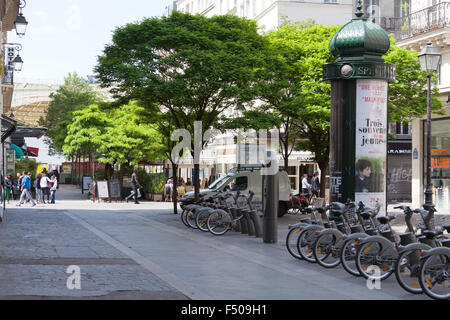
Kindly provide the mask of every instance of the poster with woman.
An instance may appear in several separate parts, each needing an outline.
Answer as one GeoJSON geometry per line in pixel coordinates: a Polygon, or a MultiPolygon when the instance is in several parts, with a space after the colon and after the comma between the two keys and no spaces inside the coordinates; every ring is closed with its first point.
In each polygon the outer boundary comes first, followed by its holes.
{"type": "Polygon", "coordinates": [[[386,169],[388,132],[387,119],[388,85],[386,80],[360,79],[357,83],[356,127],[355,170],[355,198],[356,202],[362,201],[366,206],[375,207],[377,203],[382,207],[381,211],[385,211],[386,197],[386,169]]]}

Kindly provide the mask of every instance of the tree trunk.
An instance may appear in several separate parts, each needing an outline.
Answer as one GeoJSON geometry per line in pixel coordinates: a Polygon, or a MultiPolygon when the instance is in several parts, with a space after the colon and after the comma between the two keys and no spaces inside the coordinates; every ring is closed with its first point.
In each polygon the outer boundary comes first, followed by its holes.
{"type": "Polygon", "coordinates": [[[124,164],[122,164],[120,165],[119,178],[120,189],[122,192],[123,186],[124,170],[124,164]]]}
{"type": "Polygon", "coordinates": [[[329,166],[329,162],[327,161],[320,161],[322,162],[318,162],[320,170],[321,170],[321,176],[320,181],[321,187],[320,194],[321,198],[325,198],[326,190],[326,175],[328,174],[329,166]]]}
{"type": "Polygon", "coordinates": [[[175,215],[178,214],[178,193],[177,189],[178,185],[178,165],[174,163],[172,163],[173,173],[173,192],[172,197],[174,208],[174,213],[175,215]]]}
{"type": "Polygon", "coordinates": [[[195,191],[195,201],[197,201],[199,200],[200,186],[199,173],[200,175],[200,164],[194,164],[194,182],[193,180],[195,191]]]}

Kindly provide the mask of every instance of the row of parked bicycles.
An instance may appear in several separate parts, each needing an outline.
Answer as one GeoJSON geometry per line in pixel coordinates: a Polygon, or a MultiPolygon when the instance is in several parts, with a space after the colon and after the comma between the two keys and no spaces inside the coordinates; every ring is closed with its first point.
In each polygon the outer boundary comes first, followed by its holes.
{"type": "Polygon", "coordinates": [[[208,197],[201,198],[198,202],[184,206],[181,218],[183,224],[190,228],[197,229],[204,232],[209,232],[216,236],[222,236],[231,230],[252,236],[258,237],[262,237],[262,220],[261,211],[255,207],[255,203],[253,200],[255,194],[251,191],[247,194],[242,194],[239,192],[234,193],[228,192],[217,192],[208,197]]]}
{"type": "Polygon", "coordinates": [[[395,208],[403,211],[404,219],[406,223],[406,231],[398,235],[391,226],[394,216],[378,216],[380,208],[368,208],[362,203],[357,204],[348,200],[347,204],[335,203],[322,207],[315,207],[311,206],[301,209],[305,216],[296,224],[288,226],[290,230],[286,239],[286,248],[294,258],[317,264],[326,268],[334,268],[340,265],[351,275],[377,281],[385,280],[394,274],[400,286],[407,291],[413,294],[426,294],[433,299],[445,300],[450,298],[450,279],[449,275],[450,255],[450,225],[444,225],[438,228],[434,226],[434,215],[436,211],[434,207],[426,207],[413,210],[407,206],[400,206],[395,208]],[[412,221],[415,214],[419,215],[421,222],[415,228],[412,221]]]}

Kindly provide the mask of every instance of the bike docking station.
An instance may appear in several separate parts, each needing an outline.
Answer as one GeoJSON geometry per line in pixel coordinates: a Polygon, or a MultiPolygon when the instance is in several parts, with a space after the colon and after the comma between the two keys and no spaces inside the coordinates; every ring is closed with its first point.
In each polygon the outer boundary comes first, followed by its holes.
{"type": "Polygon", "coordinates": [[[386,195],[387,185],[386,175],[387,171],[388,109],[388,83],[395,82],[396,72],[395,65],[385,63],[382,57],[390,48],[390,39],[386,32],[379,26],[363,18],[362,2],[358,1],[356,17],[344,26],[332,37],[329,47],[330,51],[337,59],[334,63],[323,65],[323,79],[331,84],[330,194],[330,202],[346,202],[349,198],[357,203],[362,202],[367,206],[375,207],[378,202],[381,207],[381,213],[386,215],[387,207],[386,195]]]}
{"type": "Polygon", "coordinates": [[[275,152],[268,152],[268,163],[262,165],[262,172],[263,177],[262,188],[262,210],[264,215],[263,222],[263,243],[276,244],[278,241],[278,217],[279,195],[279,177],[277,173],[278,171],[278,160],[275,152]],[[273,164],[277,166],[276,170],[272,169],[273,164]]]}

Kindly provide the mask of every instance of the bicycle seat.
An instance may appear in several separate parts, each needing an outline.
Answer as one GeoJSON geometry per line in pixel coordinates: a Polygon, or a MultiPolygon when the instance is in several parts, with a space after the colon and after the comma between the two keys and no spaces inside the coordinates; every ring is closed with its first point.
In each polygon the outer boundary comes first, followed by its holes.
{"type": "Polygon", "coordinates": [[[425,230],[423,233],[423,234],[426,238],[431,240],[432,239],[433,239],[438,236],[443,234],[443,232],[429,230],[425,230]]]}
{"type": "Polygon", "coordinates": [[[317,212],[322,213],[326,212],[328,209],[329,208],[323,207],[317,207],[316,210],[317,212]]]}
{"type": "Polygon", "coordinates": [[[332,210],[333,212],[338,211],[342,214],[343,213],[344,213],[346,209],[346,205],[342,203],[337,202],[333,202],[335,203],[332,203],[332,210]]]}
{"type": "Polygon", "coordinates": [[[313,208],[309,207],[308,207],[306,208],[305,209],[306,213],[311,214],[313,212],[313,208]]]}
{"type": "Polygon", "coordinates": [[[394,216],[389,216],[385,217],[377,217],[377,221],[381,224],[387,224],[396,219],[396,217],[394,216]]]}
{"type": "Polygon", "coordinates": [[[446,230],[448,234],[449,232],[450,234],[450,224],[446,224],[442,226],[442,230],[446,230]]]}

